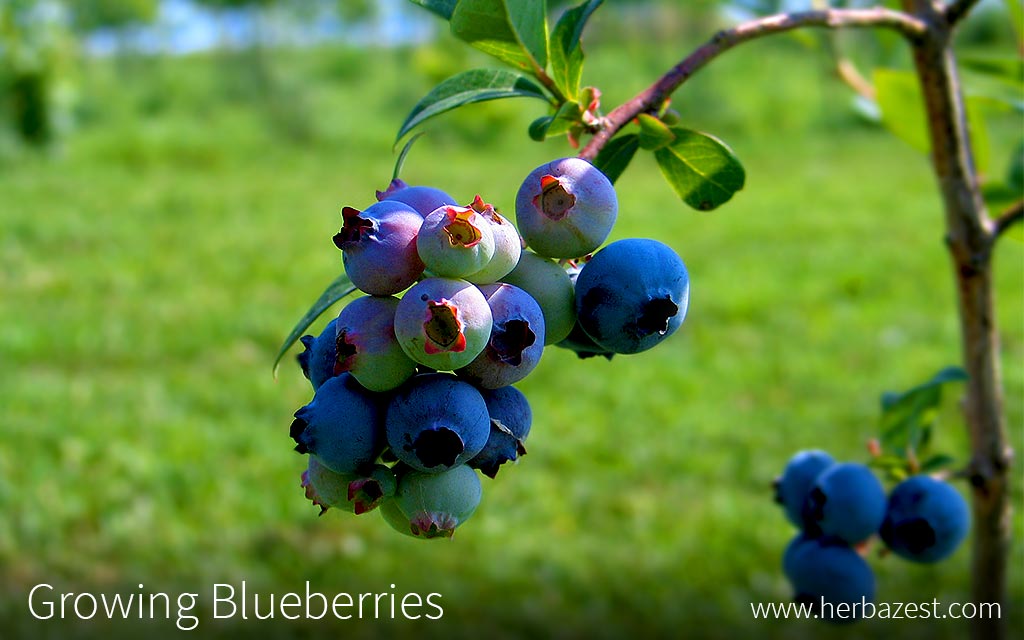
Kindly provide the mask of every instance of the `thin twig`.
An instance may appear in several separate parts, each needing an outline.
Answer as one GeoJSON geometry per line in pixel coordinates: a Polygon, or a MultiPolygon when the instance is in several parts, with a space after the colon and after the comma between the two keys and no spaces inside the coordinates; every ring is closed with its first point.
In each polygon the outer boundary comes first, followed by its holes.
{"type": "Polygon", "coordinates": [[[1013,225],[1024,221],[1024,199],[1012,205],[1002,212],[994,221],[993,242],[997,239],[1013,225]]]}
{"type": "Polygon", "coordinates": [[[873,101],[876,99],[876,91],[874,85],[864,76],[850,59],[845,57],[837,57],[835,64],[835,70],[839,79],[859,95],[868,100],[873,101]]]}
{"type": "Polygon", "coordinates": [[[719,32],[708,41],[685,58],[652,85],[630,100],[616,108],[605,117],[602,128],[579,153],[579,157],[593,160],[602,147],[623,127],[641,113],[653,112],[677,89],[695,73],[716,57],[739,44],[762,37],[805,27],[831,28],[882,28],[895,30],[914,42],[924,36],[928,28],[924,22],[909,14],[883,8],[867,9],[827,9],[781,14],[749,21],[719,32]]]}
{"type": "Polygon", "coordinates": [[[534,64],[533,74],[543,86],[551,92],[555,106],[561,105],[569,99],[561,90],[552,78],[547,74],[545,70],[534,64]]]}
{"type": "MultiPolygon", "coordinates": [[[[839,79],[861,97],[873,102],[876,98],[876,90],[872,83],[859,70],[854,62],[842,52],[839,40],[839,34],[837,30],[830,30],[826,35],[825,40],[828,51],[833,61],[835,74],[839,79]]],[[[829,9],[828,0],[811,0],[811,7],[816,10],[825,10],[829,9]]]]}
{"type": "Polygon", "coordinates": [[[948,25],[953,25],[963,19],[980,0],[955,0],[947,5],[944,11],[945,19],[948,25]]]}

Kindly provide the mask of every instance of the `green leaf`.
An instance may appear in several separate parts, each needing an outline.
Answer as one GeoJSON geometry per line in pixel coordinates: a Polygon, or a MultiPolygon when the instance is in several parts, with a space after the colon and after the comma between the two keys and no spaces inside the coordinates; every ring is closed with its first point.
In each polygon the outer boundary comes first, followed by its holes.
{"type": "Polygon", "coordinates": [[[1009,15],[1009,21],[1013,28],[1018,45],[1024,43],[1024,5],[1018,0],[1005,0],[1005,4],[1009,15]]]}
{"type": "Polygon", "coordinates": [[[512,66],[536,74],[547,67],[547,41],[546,2],[542,0],[459,0],[450,19],[452,34],[472,46],[512,66]]]}
{"type": "Polygon", "coordinates": [[[1021,191],[1013,188],[1003,182],[990,182],[982,186],[981,191],[986,204],[992,210],[997,211],[1006,208],[1020,199],[1021,191]]]}
{"type": "Polygon", "coordinates": [[[868,466],[878,469],[884,474],[886,478],[894,482],[901,480],[907,476],[909,463],[905,456],[900,455],[884,454],[870,459],[868,466]]]}
{"type": "Polygon", "coordinates": [[[924,104],[918,80],[913,72],[879,68],[874,71],[873,81],[876,91],[876,100],[882,113],[882,123],[895,135],[923,153],[928,153],[930,148],[924,104]]]}
{"type": "Polygon", "coordinates": [[[309,326],[325,311],[338,301],[355,291],[356,287],[350,281],[346,274],[342,273],[331,283],[298,322],[278,350],[273,365],[273,369],[275,377],[280,362],[282,358],[296,341],[301,337],[309,326]]]}
{"type": "Polygon", "coordinates": [[[447,20],[451,20],[456,5],[459,0],[410,0],[411,2],[424,8],[447,20]]]}
{"type": "Polygon", "coordinates": [[[546,136],[549,137],[563,134],[567,132],[574,126],[581,122],[583,111],[579,104],[575,102],[564,102],[555,114],[546,131],[546,136]]]}
{"type": "Polygon", "coordinates": [[[546,0],[506,0],[504,4],[510,21],[517,36],[524,49],[530,54],[535,61],[538,69],[542,71],[548,66],[548,33],[546,0]]]}
{"type": "Polygon", "coordinates": [[[398,179],[406,158],[413,145],[420,137],[424,135],[424,132],[418,132],[406,142],[396,161],[393,172],[392,180],[398,179]]]}
{"type": "MultiPolygon", "coordinates": [[[[1009,160],[1003,181],[988,180],[981,186],[981,192],[987,207],[997,214],[1008,207],[1017,203],[1024,193],[1024,139],[1021,139],[1015,147],[1009,160]]],[[[1019,241],[1024,241],[1024,225],[1018,224],[1009,229],[1006,235],[1019,241]]]]}
{"type": "MultiPolygon", "coordinates": [[[[876,101],[882,113],[882,124],[895,135],[923,153],[928,153],[931,148],[924,104],[917,76],[913,72],[888,69],[875,69],[873,80],[876,90],[876,101]]],[[[1015,106],[1013,101],[992,87],[992,81],[986,83],[975,82],[976,91],[966,90],[969,96],[965,102],[975,164],[979,172],[986,173],[989,167],[990,147],[988,132],[983,113],[989,101],[1015,106]]]]}
{"type": "Polygon", "coordinates": [[[977,73],[983,74],[1003,81],[1014,86],[1024,85],[1024,59],[1015,56],[976,55],[960,55],[957,59],[960,65],[977,73]]]}
{"type": "Polygon", "coordinates": [[[926,386],[939,386],[951,383],[967,382],[968,378],[968,374],[964,369],[958,366],[949,366],[939,371],[929,382],[925,383],[926,386]]]}
{"type": "Polygon", "coordinates": [[[557,22],[551,37],[550,54],[552,77],[556,85],[568,96],[576,95],[579,91],[584,57],[581,42],[582,31],[591,14],[602,4],[603,0],[588,0],[582,4],[566,11],[557,22]]]}
{"type": "Polygon", "coordinates": [[[1007,187],[1014,191],[1018,197],[1024,193],[1024,138],[1017,145],[1013,151],[1013,155],[1007,169],[1005,180],[1007,187]]]}
{"type": "Polygon", "coordinates": [[[906,479],[911,475],[905,466],[901,468],[894,468],[889,470],[889,476],[892,482],[897,483],[901,482],[906,479]]]}
{"type": "Polygon", "coordinates": [[[953,465],[956,461],[955,457],[945,454],[935,454],[924,461],[920,464],[919,473],[931,473],[953,465]]]}
{"type": "Polygon", "coordinates": [[[641,148],[647,150],[656,150],[666,146],[674,141],[676,137],[667,125],[658,119],[648,114],[639,114],[638,121],[640,127],[639,142],[641,148]]]}
{"type": "Polygon", "coordinates": [[[524,75],[510,71],[489,69],[475,69],[458,74],[440,83],[415,105],[396,136],[396,142],[411,130],[429,118],[467,104],[498,99],[516,97],[529,97],[549,101],[542,88],[524,75]]]}
{"type": "Polygon", "coordinates": [[[719,140],[706,134],[683,128],[675,127],[669,129],[676,137],[674,142],[654,152],[660,168],[666,179],[677,193],[689,206],[702,211],[712,210],[726,202],[738,191],[743,188],[745,181],[745,172],[741,164],[729,147],[719,140]]]}
{"type": "Polygon", "coordinates": [[[941,395],[937,389],[931,389],[926,392],[901,405],[899,410],[895,410],[883,417],[882,430],[880,442],[884,450],[897,454],[906,454],[912,451],[917,452],[921,447],[925,429],[934,421],[941,395]]]}
{"type": "Polygon", "coordinates": [[[881,399],[880,399],[883,412],[888,410],[896,405],[902,397],[903,393],[888,391],[882,392],[881,399]]]}
{"type": "Polygon", "coordinates": [[[547,130],[554,118],[553,116],[542,116],[534,120],[529,126],[528,131],[529,137],[535,141],[541,142],[546,138],[547,130]]]}
{"type": "Polygon", "coordinates": [[[971,99],[987,102],[990,109],[994,106],[1002,107],[1003,110],[1009,110],[1024,114],[1024,87],[1021,83],[1011,82],[997,76],[976,72],[968,69],[961,72],[961,77],[964,95],[971,99]]]}
{"type": "Polygon", "coordinates": [[[576,102],[564,102],[553,115],[544,116],[533,121],[529,128],[529,135],[533,140],[542,141],[546,138],[566,133],[582,121],[582,108],[576,102]]]}
{"type": "Polygon", "coordinates": [[[928,381],[903,392],[887,392],[882,394],[881,443],[886,451],[896,455],[904,455],[909,451],[918,451],[926,445],[931,435],[931,428],[937,415],[942,396],[942,387],[948,384],[962,382],[967,379],[966,373],[959,367],[947,367],[939,372],[928,381]]]}
{"type": "Polygon", "coordinates": [[[639,135],[630,133],[617,136],[608,142],[597,155],[593,164],[607,176],[613,184],[618,179],[628,166],[639,147],[639,135]]]}

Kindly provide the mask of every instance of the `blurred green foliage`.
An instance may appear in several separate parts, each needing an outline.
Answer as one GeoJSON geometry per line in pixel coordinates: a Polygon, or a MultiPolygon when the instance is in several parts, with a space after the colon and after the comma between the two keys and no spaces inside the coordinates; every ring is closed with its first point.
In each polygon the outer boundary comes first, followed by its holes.
{"type": "MultiPolygon", "coordinates": [[[[749,602],[787,600],[780,555],[793,532],[771,499],[771,481],[795,450],[820,446],[840,459],[867,460],[864,442],[879,432],[879,392],[910,387],[959,359],[960,349],[939,198],[925,157],[854,113],[822,61],[791,40],[751,43],[692,80],[672,102],[687,125],[727,140],[747,168],[747,186],[719,211],[706,215],[684,208],[646,154],[618,182],[621,216],[612,238],[655,236],[680,251],[694,279],[690,315],[680,332],[659,349],[638,356],[580,361],[567,351],[549,348],[535,373],[519,385],[533,404],[535,420],[525,459],[485,484],[482,508],[451,542],[425,543],[396,535],[373,513],[357,518],[331,512],[319,519],[298,485],[304,459],[292,452],[287,424],[312,391],[289,357],[274,381],[269,362],[288,329],[342,267],[332,242],[342,205],[366,206],[391,177],[393,135],[409,109],[436,81],[482,60],[444,35],[432,48],[275,50],[266,62],[286,82],[309,135],[296,139],[245,79],[227,83],[218,55],[140,59],[129,80],[113,61],[87,60],[80,68],[79,129],[60,158],[0,152],[0,358],[0,408],[0,627],[5,638],[174,636],[173,621],[67,624],[31,620],[24,599],[39,581],[73,592],[201,591],[200,637],[335,637],[358,638],[669,637],[864,638],[962,638],[964,621],[869,621],[846,627],[751,621],[749,602]],[[213,582],[242,582],[264,594],[312,589],[324,592],[440,592],[446,615],[440,622],[307,621],[213,622],[208,600],[213,582]]],[[[405,162],[405,179],[441,187],[467,201],[478,192],[510,213],[520,177],[549,158],[569,153],[562,140],[529,141],[530,103],[479,104],[438,119],[405,162]]],[[[628,98],[708,33],[691,26],[669,39],[623,39],[629,28],[613,11],[595,17],[584,82],[602,87],[606,106],[628,98]]],[[[1024,245],[1007,240],[997,249],[997,289],[1008,424],[1018,449],[1024,445],[1024,245]]],[[[967,600],[969,547],[944,564],[921,567],[871,554],[881,601],[967,600]]],[[[995,170],[1005,172],[1020,121],[998,113],[992,117],[995,170]]],[[[1018,507],[1013,522],[1012,602],[1024,598],[1024,520],[1018,507]]],[[[953,398],[933,439],[937,450],[967,451],[953,398]]],[[[1007,612],[1012,630],[1024,623],[1016,606],[1007,612]]]]}
{"type": "Polygon", "coordinates": [[[66,75],[72,58],[73,48],[61,11],[61,5],[55,1],[39,0],[6,0],[0,4],[0,146],[4,143],[4,129],[12,131],[24,142],[37,147],[45,147],[55,136],[60,124],[61,111],[66,105],[66,75]]]}
{"type": "Polygon", "coordinates": [[[157,15],[159,6],[159,0],[76,0],[68,5],[72,25],[75,30],[84,33],[101,28],[119,28],[135,24],[151,22],[157,15]]]}

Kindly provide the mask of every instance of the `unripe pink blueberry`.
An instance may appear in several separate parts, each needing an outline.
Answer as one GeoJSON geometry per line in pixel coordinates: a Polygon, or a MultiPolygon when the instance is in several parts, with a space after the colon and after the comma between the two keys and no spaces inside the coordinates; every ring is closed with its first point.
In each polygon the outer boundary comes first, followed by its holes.
{"type": "Polygon", "coordinates": [[[435,276],[458,278],[477,272],[490,262],[495,250],[495,242],[490,223],[472,208],[447,205],[435,210],[425,217],[418,232],[416,246],[419,255],[428,270],[435,276]]]}
{"type": "Polygon", "coordinates": [[[484,202],[478,194],[473,202],[468,206],[472,208],[490,223],[490,227],[494,237],[495,247],[493,256],[487,264],[478,272],[465,276],[466,280],[479,284],[487,284],[496,282],[509,273],[518,263],[522,249],[522,240],[514,225],[506,218],[500,215],[493,206],[484,202]]]}
{"type": "Polygon", "coordinates": [[[343,262],[347,276],[359,290],[372,295],[385,296],[399,293],[415,282],[423,273],[424,265],[416,250],[416,237],[423,220],[421,216],[409,206],[397,201],[381,201],[361,211],[345,206],[342,211],[343,227],[333,238],[334,243],[343,253],[343,262]]]}
{"type": "Polygon", "coordinates": [[[426,186],[410,186],[401,179],[395,178],[384,191],[377,191],[376,196],[378,201],[392,200],[402,202],[410,206],[424,217],[439,207],[446,205],[455,205],[455,199],[442,190],[426,186]]]}
{"type": "Polygon", "coordinates": [[[395,333],[401,347],[412,360],[436,370],[451,371],[469,364],[485,347],[491,331],[492,317],[486,298],[475,286],[463,280],[444,278],[426,278],[415,285],[402,297],[396,310],[395,321],[395,333]]]}
{"type": "Polygon", "coordinates": [[[529,247],[539,255],[556,258],[577,258],[592,252],[608,238],[617,216],[617,198],[613,185],[603,173],[587,161],[576,157],[570,157],[553,161],[540,166],[530,173],[521,185],[516,198],[516,219],[519,230],[529,247]]]}
{"type": "Polygon", "coordinates": [[[385,391],[396,388],[416,372],[416,363],[408,357],[399,344],[394,329],[394,321],[399,299],[394,297],[364,296],[349,303],[340,312],[335,326],[336,336],[337,370],[350,372],[363,386],[372,391],[385,391]]]}

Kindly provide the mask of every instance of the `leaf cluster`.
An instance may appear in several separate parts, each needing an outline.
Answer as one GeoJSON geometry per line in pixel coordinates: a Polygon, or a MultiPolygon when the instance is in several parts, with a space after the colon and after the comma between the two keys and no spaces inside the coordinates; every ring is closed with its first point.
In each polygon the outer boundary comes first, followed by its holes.
{"type": "Polygon", "coordinates": [[[961,367],[952,366],[942,369],[927,381],[901,392],[884,392],[881,397],[880,436],[872,465],[883,470],[892,480],[898,481],[912,474],[934,472],[948,467],[956,461],[950,454],[932,451],[933,436],[941,411],[944,388],[967,381],[967,374],[961,367]]]}
{"type": "MultiPolygon", "coordinates": [[[[517,97],[532,98],[547,103],[547,113],[534,120],[527,133],[537,141],[564,134],[572,146],[577,147],[582,136],[600,131],[604,124],[600,109],[600,90],[582,86],[584,62],[583,33],[588,20],[602,4],[602,0],[587,0],[564,11],[550,30],[545,0],[410,0],[447,21],[453,35],[496,59],[510,69],[473,69],[444,80],[415,105],[398,130],[398,141],[429,119],[446,112],[476,102],[517,97]]],[[[667,181],[685,203],[701,211],[712,210],[730,199],[745,184],[745,170],[728,146],[717,138],[676,125],[665,111],[657,114],[642,114],[637,121],[639,131],[624,131],[608,142],[593,162],[614,182],[622,175],[639,148],[653,153],[667,181]]]]}

